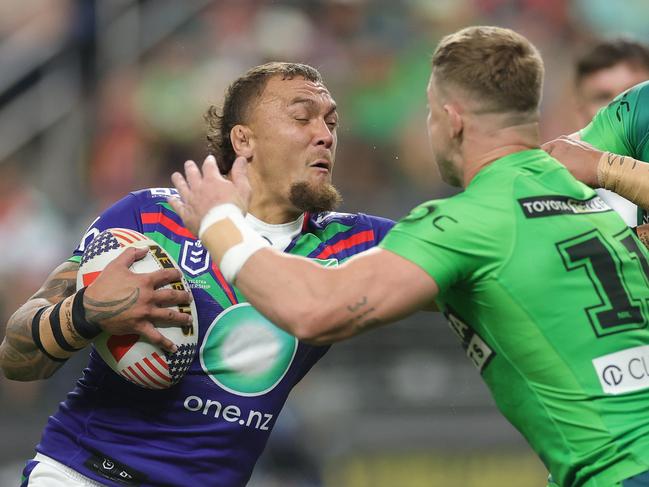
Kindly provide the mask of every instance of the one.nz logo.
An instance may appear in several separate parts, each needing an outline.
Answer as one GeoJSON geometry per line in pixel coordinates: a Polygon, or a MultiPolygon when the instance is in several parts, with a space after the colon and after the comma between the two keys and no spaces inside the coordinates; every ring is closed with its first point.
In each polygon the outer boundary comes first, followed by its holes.
{"type": "Polygon", "coordinates": [[[208,253],[199,240],[195,241],[190,241],[188,240],[184,242],[180,262],[181,268],[188,274],[192,276],[196,276],[205,272],[209,268],[210,260],[208,253]]]}

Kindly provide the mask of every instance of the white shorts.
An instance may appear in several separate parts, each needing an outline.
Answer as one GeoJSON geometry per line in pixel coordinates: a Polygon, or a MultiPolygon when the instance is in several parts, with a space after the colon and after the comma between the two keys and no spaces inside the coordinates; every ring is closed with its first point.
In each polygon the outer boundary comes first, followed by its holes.
{"type": "Polygon", "coordinates": [[[37,453],[33,460],[39,462],[32,470],[28,478],[27,487],[104,487],[104,485],[83,475],[78,472],[43,454],[37,453]]]}

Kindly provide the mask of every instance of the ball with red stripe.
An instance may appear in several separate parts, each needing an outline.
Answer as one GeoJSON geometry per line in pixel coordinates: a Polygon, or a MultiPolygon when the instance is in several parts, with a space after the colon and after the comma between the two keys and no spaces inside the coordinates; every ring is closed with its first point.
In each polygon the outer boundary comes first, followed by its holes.
{"type": "MultiPolygon", "coordinates": [[[[178,349],[175,353],[171,354],[148,342],[137,334],[125,335],[110,335],[102,332],[94,341],[94,347],[103,359],[112,369],[126,380],[143,387],[153,389],[165,389],[178,382],[185,374],[193,361],[196,350],[198,334],[196,309],[193,302],[186,306],[175,307],[179,310],[192,315],[194,323],[190,326],[182,326],[160,324],[159,331],[177,345],[178,349]]],[[[163,268],[179,268],[176,262],[159,244],[142,234],[133,230],[120,228],[112,228],[100,233],[85,249],[77,277],[77,288],[79,289],[92,283],[107,265],[128,247],[148,248],[149,251],[144,258],[135,262],[131,267],[132,272],[147,273],[163,268]]],[[[163,287],[190,291],[188,284],[183,276],[180,281],[169,284],[163,287]]]]}

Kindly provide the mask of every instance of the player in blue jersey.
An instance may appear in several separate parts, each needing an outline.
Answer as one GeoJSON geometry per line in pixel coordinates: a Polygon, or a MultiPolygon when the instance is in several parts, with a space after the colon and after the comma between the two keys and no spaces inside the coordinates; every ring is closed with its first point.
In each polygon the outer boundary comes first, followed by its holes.
{"type": "MultiPolygon", "coordinates": [[[[25,468],[23,485],[52,487],[102,484],[114,486],[242,486],[247,482],[291,389],[326,352],[327,347],[308,345],[279,330],[246,302],[246,297],[225,279],[198,240],[183,226],[182,221],[166,202],[173,190],[162,188],[133,192],[100,215],[93,223],[70,259],[53,273],[37,293],[11,317],[0,351],[0,362],[6,376],[18,380],[32,380],[49,377],[75,349],[81,348],[101,329],[113,334],[139,333],[170,350],[175,346],[162,340],[151,323],[170,319],[164,305],[187,302],[188,296],[181,293],[164,293],[156,288],[179,277],[171,270],[147,275],[130,273],[128,266],[140,256],[132,250],[115,261],[87,288],[75,293],[75,278],[83,250],[101,230],[121,226],[142,232],[162,245],[178,262],[191,288],[199,319],[198,353],[186,376],[171,389],[152,391],[133,385],[112,372],[93,349],[83,377],[48,422],[34,458],[25,468]],[[117,306],[114,302],[130,296],[134,304],[117,306]],[[33,328],[39,331],[41,340],[34,340],[33,328]]],[[[250,160],[253,194],[248,222],[273,247],[293,254],[310,257],[323,266],[336,266],[353,255],[376,245],[393,225],[391,221],[373,216],[332,212],[341,199],[330,180],[336,153],[338,115],[335,104],[316,69],[301,64],[271,63],[254,68],[233,83],[226,94],[222,112],[208,111],[209,142],[223,174],[227,174],[236,155],[250,160]]],[[[186,318],[173,316],[180,323],[186,318]]]]}

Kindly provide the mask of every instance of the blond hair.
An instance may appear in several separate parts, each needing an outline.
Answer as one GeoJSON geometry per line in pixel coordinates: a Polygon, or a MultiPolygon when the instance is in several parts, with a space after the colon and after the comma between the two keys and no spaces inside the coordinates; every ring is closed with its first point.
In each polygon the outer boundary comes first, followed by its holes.
{"type": "Polygon", "coordinates": [[[474,26],[463,29],[445,37],[441,40],[433,55],[432,68],[436,84],[444,92],[446,88],[458,88],[478,102],[481,112],[536,112],[540,102],[544,71],[542,59],[536,48],[523,36],[509,29],[489,26],[474,26]]]}

